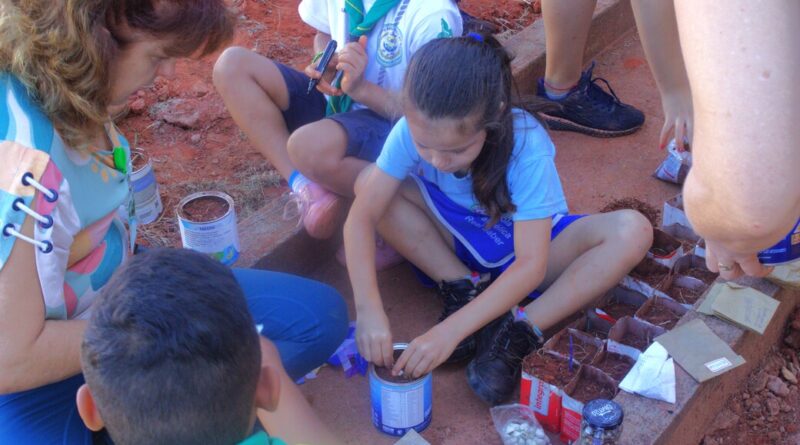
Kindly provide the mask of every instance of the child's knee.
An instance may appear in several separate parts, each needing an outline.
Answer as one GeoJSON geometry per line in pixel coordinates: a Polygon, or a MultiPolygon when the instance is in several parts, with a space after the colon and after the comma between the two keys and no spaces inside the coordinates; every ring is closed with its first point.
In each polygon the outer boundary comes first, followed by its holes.
{"type": "Polygon", "coordinates": [[[231,84],[239,76],[244,72],[247,65],[246,60],[250,52],[247,48],[233,46],[224,50],[215,63],[212,74],[212,79],[213,83],[217,89],[223,88],[231,84]]]}
{"type": "Polygon", "coordinates": [[[299,128],[292,133],[287,141],[287,151],[291,161],[305,174],[313,179],[316,177],[327,176],[334,173],[345,154],[346,147],[336,138],[320,137],[320,135],[329,134],[326,129],[321,128],[324,121],[320,121],[305,125],[299,128]]]}
{"type": "Polygon", "coordinates": [[[651,223],[644,215],[637,211],[628,209],[613,212],[616,220],[614,225],[616,233],[619,239],[628,241],[633,247],[640,248],[647,250],[652,243],[653,237],[653,228],[651,223]]]}

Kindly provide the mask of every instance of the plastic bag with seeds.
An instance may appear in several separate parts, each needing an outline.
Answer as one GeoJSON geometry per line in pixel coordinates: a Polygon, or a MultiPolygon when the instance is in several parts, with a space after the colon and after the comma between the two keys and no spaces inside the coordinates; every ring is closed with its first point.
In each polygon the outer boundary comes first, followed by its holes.
{"type": "Polygon", "coordinates": [[[669,142],[667,149],[667,157],[659,166],[654,173],[655,177],[664,181],[677,184],[683,184],[691,167],[692,157],[690,151],[682,151],[678,149],[674,139],[669,142]]]}
{"type": "Polygon", "coordinates": [[[550,445],[551,443],[543,429],[534,416],[533,410],[529,406],[518,404],[511,404],[507,405],[495,406],[490,409],[491,415],[494,425],[502,440],[504,445],[550,445]]]}

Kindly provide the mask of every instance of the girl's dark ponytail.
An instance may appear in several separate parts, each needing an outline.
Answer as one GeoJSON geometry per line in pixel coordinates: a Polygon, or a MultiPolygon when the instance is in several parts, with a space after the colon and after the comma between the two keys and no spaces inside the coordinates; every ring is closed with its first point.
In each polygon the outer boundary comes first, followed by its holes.
{"type": "MultiPolygon", "coordinates": [[[[471,33],[464,37],[436,39],[428,43],[418,50],[412,58],[407,71],[404,86],[405,97],[417,110],[430,119],[447,118],[459,119],[475,115],[481,116],[476,124],[488,132],[482,151],[472,165],[473,193],[490,218],[489,226],[494,225],[504,213],[516,211],[516,207],[511,200],[507,184],[506,174],[514,146],[514,120],[513,113],[515,89],[511,68],[511,57],[497,39],[490,35],[471,33]]],[[[521,107],[533,112],[528,105],[521,107]]]]}

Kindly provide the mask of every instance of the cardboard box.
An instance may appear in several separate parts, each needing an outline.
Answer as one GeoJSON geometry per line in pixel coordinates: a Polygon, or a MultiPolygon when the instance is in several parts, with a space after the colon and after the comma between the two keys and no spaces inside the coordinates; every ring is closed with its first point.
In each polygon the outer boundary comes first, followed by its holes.
{"type": "Polygon", "coordinates": [[[669,330],[674,327],[677,322],[689,309],[674,300],[660,297],[653,297],[640,308],[636,313],[634,318],[643,322],[669,330]],[[665,320],[659,323],[659,322],[653,320],[652,316],[648,317],[654,310],[658,310],[660,308],[668,310],[677,316],[677,318],[673,320],[665,320]]]}
{"type": "Polygon", "coordinates": [[[520,394],[520,403],[531,407],[537,419],[544,428],[554,433],[560,433],[561,422],[563,389],[576,377],[580,369],[580,365],[573,369],[571,378],[562,384],[558,383],[558,376],[553,374],[545,375],[540,364],[543,360],[554,361],[562,365],[561,371],[568,369],[568,362],[565,358],[547,351],[539,350],[526,357],[523,363],[523,370],[521,375],[520,394]]]}
{"type": "Polygon", "coordinates": [[[607,350],[627,355],[638,358],[640,354],[649,346],[656,337],[665,333],[665,329],[635,319],[630,317],[624,317],[617,322],[611,330],[607,342],[607,350]],[[643,346],[632,345],[625,340],[626,334],[636,338],[638,342],[643,343],[643,346]]]}
{"type": "Polygon", "coordinates": [[[665,231],[656,228],[654,231],[654,239],[653,244],[647,253],[647,257],[653,259],[654,261],[667,267],[672,267],[678,259],[685,255],[686,253],[680,240],[665,231]]]}
{"type": "Polygon", "coordinates": [[[648,297],[657,296],[668,297],[664,291],[671,285],[672,275],[670,268],[656,262],[650,258],[646,258],[636,266],[630,274],[623,277],[620,284],[621,286],[638,292],[648,297]],[[650,282],[640,276],[648,274],[650,272],[662,275],[662,278],[656,282],[650,282]]]}
{"type": "Polygon", "coordinates": [[[603,348],[603,341],[593,336],[577,330],[573,328],[567,328],[561,330],[552,337],[543,345],[543,349],[551,352],[569,360],[569,352],[557,350],[560,349],[567,349],[559,346],[564,338],[563,344],[569,343],[565,337],[572,337],[573,359],[575,363],[590,363],[594,358],[603,348]]]}
{"type": "Polygon", "coordinates": [[[632,316],[639,307],[641,307],[648,298],[647,296],[637,291],[619,286],[616,286],[606,293],[597,304],[597,308],[601,310],[602,314],[594,310],[587,311],[587,318],[599,318],[615,322],[624,315],[620,316],[619,313],[621,311],[611,309],[612,305],[622,304],[630,306],[634,308],[628,315],[632,316]]]}
{"type": "Polygon", "coordinates": [[[565,389],[562,398],[562,416],[560,438],[563,442],[568,443],[576,441],[580,436],[583,407],[585,403],[591,401],[576,397],[580,386],[588,382],[594,383],[601,387],[605,388],[607,394],[604,398],[613,399],[617,392],[618,383],[605,373],[590,365],[583,365],[578,375],[565,389]]]}

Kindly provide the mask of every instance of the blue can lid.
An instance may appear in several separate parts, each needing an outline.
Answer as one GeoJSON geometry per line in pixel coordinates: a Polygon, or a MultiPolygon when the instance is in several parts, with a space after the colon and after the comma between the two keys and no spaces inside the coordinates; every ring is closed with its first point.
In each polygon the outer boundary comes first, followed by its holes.
{"type": "Polygon", "coordinates": [[[596,399],[586,403],[583,408],[582,414],[585,421],[591,426],[596,428],[611,429],[620,425],[623,420],[623,411],[620,405],[610,400],[604,399],[596,399]]]}

